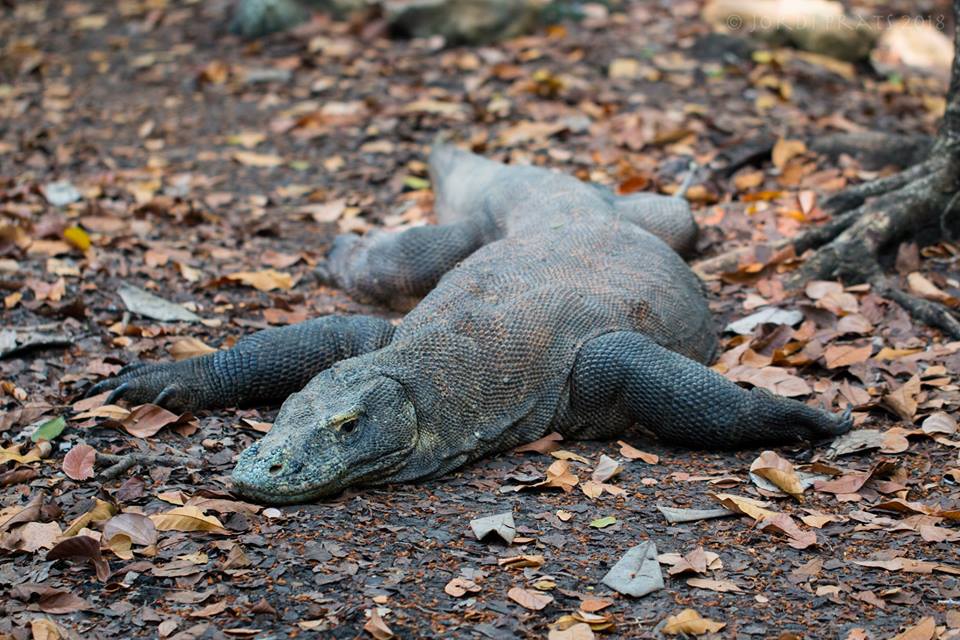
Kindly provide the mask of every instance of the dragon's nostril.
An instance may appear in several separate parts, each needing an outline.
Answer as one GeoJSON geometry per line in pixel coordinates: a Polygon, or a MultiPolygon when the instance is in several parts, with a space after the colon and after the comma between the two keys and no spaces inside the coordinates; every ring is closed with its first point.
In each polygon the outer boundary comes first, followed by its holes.
{"type": "Polygon", "coordinates": [[[283,469],[283,465],[278,463],[279,464],[274,464],[269,467],[269,473],[273,474],[277,474],[278,473],[283,469]]]}

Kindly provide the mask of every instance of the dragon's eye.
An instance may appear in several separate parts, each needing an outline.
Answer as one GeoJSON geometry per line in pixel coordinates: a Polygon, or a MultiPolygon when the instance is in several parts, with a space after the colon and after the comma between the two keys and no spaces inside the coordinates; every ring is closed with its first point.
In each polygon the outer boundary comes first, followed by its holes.
{"type": "Polygon", "coordinates": [[[358,422],[357,418],[352,418],[340,424],[340,431],[343,433],[348,434],[353,432],[357,426],[358,422]]]}

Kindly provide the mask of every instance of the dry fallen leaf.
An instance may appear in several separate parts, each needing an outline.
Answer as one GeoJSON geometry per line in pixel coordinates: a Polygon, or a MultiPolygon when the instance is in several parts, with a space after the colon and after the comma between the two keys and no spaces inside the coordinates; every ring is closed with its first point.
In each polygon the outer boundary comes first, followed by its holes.
{"type": "Polygon", "coordinates": [[[590,478],[595,482],[603,483],[624,469],[614,460],[606,455],[602,455],[590,478]]]}
{"type": "Polygon", "coordinates": [[[254,272],[236,272],[225,276],[225,280],[243,283],[260,291],[267,292],[275,289],[288,290],[292,288],[294,284],[292,276],[284,272],[280,272],[273,269],[267,269],[254,272]]]}
{"type": "Polygon", "coordinates": [[[914,375],[911,379],[883,398],[883,403],[904,420],[912,423],[917,410],[918,404],[917,396],[920,392],[921,382],[919,376],[914,375]]]}
{"type": "Polygon", "coordinates": [[[233,152],[232,157],[234,160],[246,166],[263,168],[276,167],[284,164],[284,159],[278,155],[272,154],[263,154],[254,152],[237,150],[233,152]]]}
{"type": "Polygon", "coordinates": [[[197,338],[189,337],[179,339],[168,348],[168,353],[177,361],[216,352],[216,349],[207,345],[197,338]]]}
{"type": "Polygon", "coordinates": [[[571,492],[578,483],[579,479],[575,474],[570,471],[570,463],[565,460],[558,460],[549,466],[546,472],[547,479],[533,486],[545,486],[562,489],[566,493],[571,492]]]}
{"type": "Polygon", "coordinates": [[[704,578],[689,578],[686,582],[688,586],[709,590],[722,593],[742,593],[741,587],[732,581],[726,580],[715,580],[704,578]]]}
{"type": "Polygon", "coordinates": [[[149,516],[157,530],[166,531],[172,530],[186,532],[198,531],[225,534],[229,533],[216,517],[204,515],[201,510],[193,506],[182,506],[162,513],[149,516]]]}
{"type": "Polygon", "coordinates": [[[790,160],[797,156],[801,155],[808,150],[804,141],[796,139],[787,139],[781,138],[775,144],[772,151],[772,159],[773,163],[777,168],[782,170],[790,160]]]}
{"type": "Polygon", "coordinates": [[[551,433],[533,442],[518,447],[513,451],[516,453],[525,453],[529,452],[533,453],[548,454],[559,449],[559,444],[563,439],[562,435],[556,432],[551,433]]]}
{"type": "Polygon", "coordinates": [[[181,417],[156,405],[150,404],[144,404],[135,408],[121,421],[121,425],[129,434],[141,438],[148,438],[154,436],[164,427],[178,422],[181,417]]]}
{"type": "Polygon", "coordinates": [[[617,444],[620,445],[620,454],[626,458],[631,459],[639,459],[649,464],[658,464],[660,458],[656,455],[645,452],[634,447],[623,441],[617,441],[617,444]]]}
{"type": "Polygon", "coordinates": [[[96,457],[96,450],[91,446],[84,444],[79,444],[75,446],[65,455],[62,467],[65,475],[74,480],[81,481],[94,477],[94,465],[96,457]]]}
{"type": "Polygon", "coordinates": [[[662,633],[670,635],[690,634],[696,636],[717,632],[724,628],[727,624],[702,617],[699,613],[692,609],[686,609],[678,614],[667,618],[666,624],[661,628],[662,633]]]}
{"type": "Polygon", "coordinates": [[[750,471],[768,480],[790,496],[801,502],[804,491],[804,487],[796,473],[792,464],[772,451],[765,451],[751,464],[750,471]]]}
{"type": "Polygon", "coordinates": [[[508,592],[508,597],[519,604],[523,607],[530,610],[538,611],[543,609],[551,603],[554,599],[553,597],[534,591],[529,590],[518,587],[513,587],[508,592]]]}
{"type": "Polygon", "coordinates": [[[890,640],[931,640],[936,637],[936,620],[932,617],[924,617],[920,622],[901,633],[891,638],[890,640]]]}
{"type": "Polygon", "coordinates": [[[394,637],[393,633],[383,620],[378,609],[376,607],[367,611],[369,618],[364,626],[364,630],[368,632],[376,640],[388,640],[394,637]]]}
{"type": "Polygon", "coordinates": [[[772,517],[776,513],[765,508],[770,504],[744,497],[731,494],[714,494],[714,497],[718,500],[726,507],[731,510],[751,518],[758,522],[768,517],[772,517]]]}
{"type": "Polygon", "coordinates": [[[478,593],[482,589],[475,582],[461,577],[456,577],[449,581],[444,588],[445,593],[453,597],[459,598],[469,593],[478,593]]]}
{"type": "Polygon", "coordinates": [[[834,369],[864,362],[870,357],[873,349],[872,344],[868,343],[863,345],[837,344],[832,344],[825,349],[823,356],[827,369],[834,369]]]}
{"type": "Polygon", "coordinates": [[[99,541],[92,537],[83,534],[67,538],[60,542],[49,551],[46,556],[48,560],[67,559],[82,559],[91,562],[95,567],[97,578],[102,582],[106,581],[110,575],[109,565],[102,555],[99,541]]]}
{"type": "Polygon", "coordinates": [[[923,422],[921,426],[923,432],[929,435],[938,434],[952,435],[957,432],[958,425],[956,420],[951,416],[944,412],[936,412],[927,417],[923,422]]]}
{"type": "Polygon", "coordinates": [[[121,513],[107,521],[103,529],[103,540],[108,542],[118,535],[126,536],[134,544],[145,546],[149,546],[157,543],[157,529],[153,521],[149,517],[136,513],[121,513]]]}

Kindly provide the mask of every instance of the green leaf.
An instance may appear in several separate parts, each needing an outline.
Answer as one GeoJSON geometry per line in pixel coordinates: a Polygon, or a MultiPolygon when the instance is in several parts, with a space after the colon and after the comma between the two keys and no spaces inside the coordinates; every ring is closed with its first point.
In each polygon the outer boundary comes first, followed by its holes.
{"type": "Polygon", "coordinates": [[[430,188],[430,182],[426,179],[414,176],[406,176],[403,181],[404,186],[412,190],[424,190],[430,188]]]}
{"type": "Polygon", "coordinates": [[[41,440],[52,441],[61,434],[66,426],[66,420],[61,416],[47,421],[40,425],[34,432],[31,437],[32,442],[37,442],[41,440]]]}
{"type": "Polygon", "coordinates": [[[616,523],[617,519],[613,516],[608,516],[594,520],[588,525],[591,527],[601,529],[607,527],[616,523]]]}

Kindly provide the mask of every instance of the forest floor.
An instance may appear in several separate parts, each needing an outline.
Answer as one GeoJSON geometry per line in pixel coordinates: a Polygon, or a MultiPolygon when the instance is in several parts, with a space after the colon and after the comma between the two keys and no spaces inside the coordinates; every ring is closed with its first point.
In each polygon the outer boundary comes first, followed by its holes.
{"type": "MultiPolygon", "coordinates": [[[[275,409],[228,410],[183,417],[80,400],[85,390],[129,362],[163,360],[226,347],[252,331],[336,312],[389,314],[317,284],[310,273],[335,233],[424,223],[432,214],[424,158],[438,131],[495,159],[544,165],[626,191],[671,191],[693,157],[704,168],[690,193],[702,229],[701,256],[795,234],[827,217],[818,205],[830,193],[891,170],[811,153],[803,142],[823,131],[934,132],[943,106],[944,83],[916,76],[881,77],[870,69],[786,50],[756,50],[709,38],[696,1],[646,2],[488,47],[437,49],[437,42],[388,40],[377,21],[352,24],[319,18],[297,31],[248,44],[222,32],[224,2],[124,0],[114,3],[74,2],[15,2],[0,15],[0,353],[0,552],[0,637],[390,637],[662,637],[686,608],[723,626],[687,623],[686,629],[724,638],[946,638],[960,635],[960,435],[958,428],[960,345],[912,322],[903,310],[866,288],[819,282],[786,296],[778,274],[797,265],[791,256],[758,255],[707,283],[718,329],[768,307],[796,313],[738,334],[726,330],[718,368],[731,378],[840,410],[853,404],[858,436],[829,447],[707,453],[667,447],[637,432],[623,436],[642,453],[613,442],[562,442],[527,453],[506,453],[423,484],[354,491],[316,504],[264,509],[229,494],[232,461],[270,425],[275,409]],[[667,586],[641,599],[620,595],[600,581],[627,550],[649,539],[657,545],[667,586]],[[201,322],[160,322],[130,311],[117,291],[130,284],[192,309],[201,322]],[[475,538],[472,519],[512,511],[517,531],[511,545],[475,538]],[[671,525],[658,508],[717,509],[722,502],[747,514],[671,525]],[[167,455],[107,478],[103,454],[167,455]],[[776,142],[731,175],[718,167],[765,139],[776,142]],[[757,475],[794,489],[791,498],[757,475]],[[38,349],[6,353],[34,340],[38,349]]],[[[912,291],[958,305],[957,246],[944,242],[923,248],[905,247],[888,265],[912,291]]],[[[905,2],[887,11],[938,9],[905,2]]]]}

